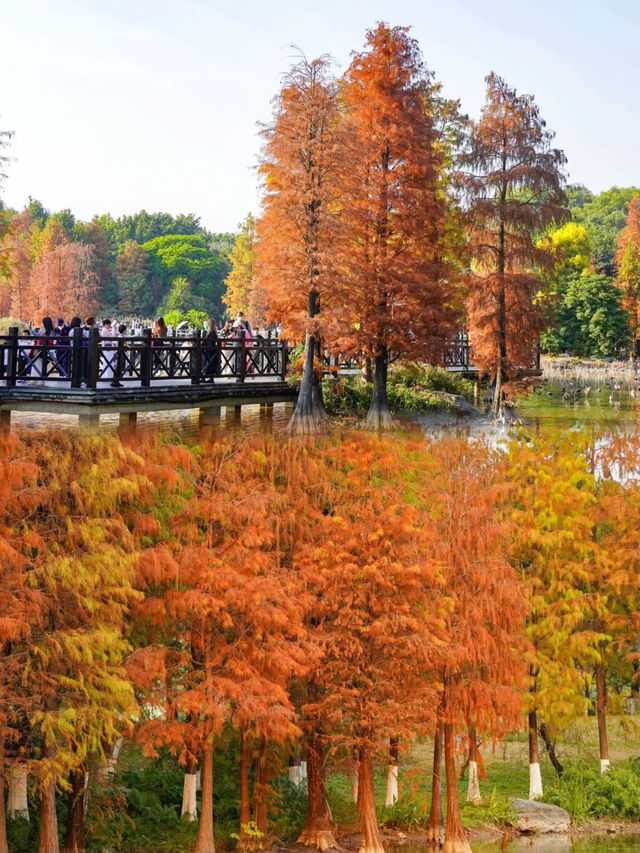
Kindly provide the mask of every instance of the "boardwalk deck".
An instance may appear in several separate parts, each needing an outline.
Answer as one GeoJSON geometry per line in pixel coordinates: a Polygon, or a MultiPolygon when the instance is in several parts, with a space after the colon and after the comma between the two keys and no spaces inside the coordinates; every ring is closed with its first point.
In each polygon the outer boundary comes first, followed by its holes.
{"type": "MultiPolygon", "coordinates": [[[[295,403],[298,390],[286,382],[288,351],[286,342],[267,338],[212,341],[201,335],[152,339],[149,329],[137,337],[115,338],[101,337],[96,329],[84,337],[78,328],[70,338],[35,339],[12,328],[8,335],[0,336],[0,424],[10,426],[12,411],[77,415],[82,423],[97,425],[101,414],[120,413],[122,425],[133,425],[138,412],[200,408],[202,419],[212,421],[219,417],[220,407],[234,407],[237,413],[245,405],[284,403],[295,403]]],[[[452,372],[473,375],[474,368],[469,365],[469,345],[465,336],[450,344],[443,358],[443,365],[452,372]]],[[[331,358],[326,370],[344,373],[360,372],[357,360],[345,362],[331,358]]]]}
{"type": "Polygon", "coordinates": [[[12,411],[77,415],[83,423],[95,425],[101,414],[120,413],[122,423],[132,425],[138,412],[199,408],[204,419],[214,420],[222,407],[296,402],[297,390],[286,382],[287,344],[273,340],[253,339],[242,341],[210,341],[200,335],[189,338],[177,337],[154,341],[148,333],[138,337],[112,339],[101,338],[96,331],[84,339],[79,331],[71,339],[47,341],[35,346],[33,337],[19,336],[14,328],[8,336],[0,336],[0,363],[3,367],[0,388],[0,419],[5,427],[10,423],[12,411]]]}

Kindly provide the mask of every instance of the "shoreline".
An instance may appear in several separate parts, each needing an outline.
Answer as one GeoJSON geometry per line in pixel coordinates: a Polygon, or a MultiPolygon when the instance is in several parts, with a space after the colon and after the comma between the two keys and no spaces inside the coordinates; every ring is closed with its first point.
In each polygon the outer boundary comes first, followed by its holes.
{"type": "Polygon", "coordinates": [[[640,389],[640,361],[619,361],[600,359],[590,359],[568,356],[541,356],[542,381],[554,384],[567,384],[582,387],[589,384],[596,383],[608,385],[619,384],[627,390],[634,389],[640,389]]]}
{"type": "MultiPolygon", "coordinates": [[[[505,847],[519,838],[527,839],[529,849],[543,851],[549,848],[544,843],[550,841],[554,847],[556,842],[571,841],[576,838],[595,837],[614,837],[618,835],[640,835],[640,821],[597,820],[583,823],[572,823],[568,832],[539,834],[533,833],[519,833],[510,827],[490,826],[465,828],[466,836],[471,843],[485,841],[491,843],[502,843],[505,847]]],[[[439,851],[443,847],[428,840],[426,831],[381,830],[381,838],[386,850],[392,851],[410,848],[414,850],[419,847],[427,851],[439,851]]],[[[348,832],[337,836],[338,850],[344,853],[354,853],[359,849],[361,836],[359,832],[348,832]]],[[[281,853],[300,853],[315,849],[297,844],[275,845],[272,850],[281,853]]]]}

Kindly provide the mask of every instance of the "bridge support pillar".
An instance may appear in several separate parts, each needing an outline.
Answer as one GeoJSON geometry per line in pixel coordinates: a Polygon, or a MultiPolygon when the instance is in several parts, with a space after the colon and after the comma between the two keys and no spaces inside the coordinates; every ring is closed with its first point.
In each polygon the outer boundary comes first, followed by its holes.
{"type": "Polygon", "coordinates": [[[119,430],[124,432],[129,431],[134,431],[137,424],[137,412],[120,412],[119,417],[119,430]]]}
{"type": "Polygon", "coordinates": [[[220,406],[207,406],[199,408],[199,417],[200,425],[204,426],[207,425],[214,425],[219,423],[220,419],[220,406]]]}
{"type": "Polygon", "coordinates": [[[78,417],[78,421],[80,429],[85,430],[93,430],[98,429],[100,417],[98,413],[90,412],[81,414],[78,417]]]}
{"type": "Polygon", "coordinates": [[[241,422],[241,406],[225,406],[225,415],[224,420],[226,425],[232,426],[241,422]]]}
{"type": "Polygon", "coordinates": [[[9,432],[11,427],[11,409],[4,409],[0,411],[0,431],[5,432],[9,432]]]}

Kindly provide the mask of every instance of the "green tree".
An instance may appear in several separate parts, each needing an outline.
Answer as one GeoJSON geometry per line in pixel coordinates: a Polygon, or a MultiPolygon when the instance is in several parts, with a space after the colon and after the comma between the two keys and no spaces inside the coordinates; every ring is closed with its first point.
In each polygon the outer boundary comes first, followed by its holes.
{"type": "Polygon", "coordinates": [[[176,311],[182,313],[186,313],[193,309],[201,311],[205,308],[205,300],[201,297],[195,295],[192,285],[187,278],[183,276],[175,278],[168,296],[163,306],[163,311],[176,311]]]}
{"type": "Polygon", "coordinates": [[[593,251],[595,271],[610,276],[615,275],[615,259],[618,235],[625,225],[628,207],[633,198],[639,191],[637,187],[620,188],[615,186],[594,197],[589,201],[584,201],[585,196],[578,195],[572,200],[580,202],[572,210],[573,221],[585,226],[593,242],[593,251]]]}
{"type": "Polygon", "coordinates": [[[108,234],[115,255],[127,241],[133,241],[139,244],[147,242],[158,237],[170,235],[200,235],[206,240],[209,236],[208,232],[201,227],[199,218],[193,214],[180,214],[176,218],[167,213],[148,213],[143,210],[136,214],[120,217],[116,219],[107,214],[100,217],[100,222],[108,234]]]}
{"type": "Polygon", "coordinates": [[[565,191],[568,202],[568,207],[572,210],[578,208],[583,208],[587,204],[593,201],[595,197],[593,193],[586,187],[580,184],[576,184],[572,185],[568,185],[565,191]]]}
{"type": "Polygon", "coordinates": [[[129,278],[119,282],[119,296],[117,306],[119,311],[128,316],[140,316],[148,318],[153,314],[154,307],[154,301],[153,294],[149,287],[146,279],[144,275],[140,273],[135,273],[129,278]]]}
{"type": "Polygon", "coordinates": [[[50,211],[46,210],[40,201],[29,196],[29,202],[26,208],[35,224],[41,229],[45,226],[50,216],[50,211]]]}
{"type": "Polygon", "coordinates": [[[541,345],[551,352],[567,351],[580,356],[609,356],[626,347],[629,341],[628,317],[622,305],[622,293],[607,276],[586,272],[566,281],[566,288],[555,310],[556,324],[555,328],[545,331],[541,337],[541,345]]]}
{"type": "Polygon", "coordinates": [[[203,237],[199,235],[166,235],[144,243],[142,247],[150,257],[152,275],[156,286],[156,292],[161,294],[161,302],[167,296],[175,279],[182,276],[192,284],[194,296],[203,298],[203,309],[214,315],[222,313],[222,296],[224,289],[223,280],[226,271],[219,257],[209,250],[203,237]]]}

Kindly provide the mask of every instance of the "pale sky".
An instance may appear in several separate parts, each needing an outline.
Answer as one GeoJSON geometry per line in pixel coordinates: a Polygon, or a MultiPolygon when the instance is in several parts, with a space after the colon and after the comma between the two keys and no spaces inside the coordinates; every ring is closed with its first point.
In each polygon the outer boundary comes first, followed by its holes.
{"type": "Polygon", "coordinates": [[[617,185],[640,185],[640,4],[635,0],[326,0],[314,3],[285,0],[0,0],[0,129],[15,131],[3,196],[5,205],[22,208],[31,194],[51,210],[70,208],[79,219],[88,220],[96,213],[129,214],[140,210],[195,214],[212,231],[233,231],[249,211],[258,213],[259,197],[254,169],[260,144],[255,123],[270,120],[272,99],[292,58],[291,43],[299,46],[309,58],[329,52],[344,71],[352,51],[363,49],[365,32],[380,20],[410,27],[446,96],[460,98],[463,111],[476,118],[484,101],[486,74],[493,70],[521,93],[533,93],[549,128],[556,131],[555,145],[566,150],[570,182],[583,183],[595,192],[617,185]]]}

